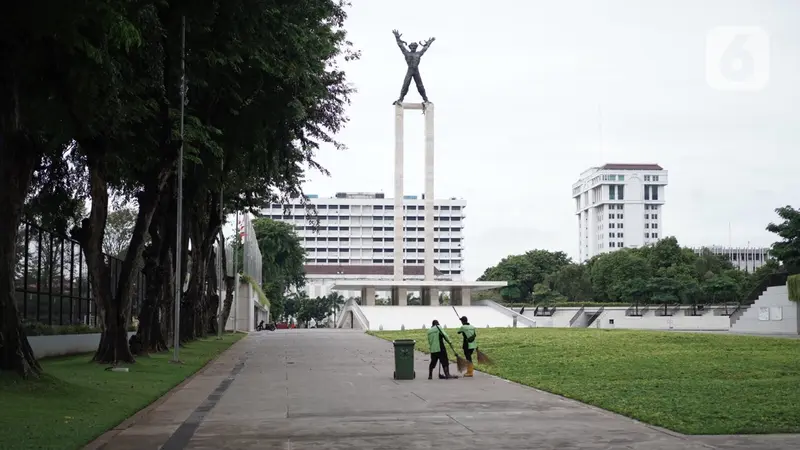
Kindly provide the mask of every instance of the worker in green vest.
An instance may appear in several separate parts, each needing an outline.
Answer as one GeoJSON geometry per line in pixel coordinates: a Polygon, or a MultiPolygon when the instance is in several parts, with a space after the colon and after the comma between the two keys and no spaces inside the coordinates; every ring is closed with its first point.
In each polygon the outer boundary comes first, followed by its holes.
{"type": "Polygon", "coordinates": [[[437,363],[440,363],[444,372],[444,378],[449,379],[458,378],[450,375],[449,368],[449,360],[445,345],[445,342],[452,345],[449,337],[440,326],[438,320],[433,320],[432,325],[427,332],[427,336],[429,347],[431,354],[431,360],[429,366],[429,375],[428,379],[432,379],[433,370],[436,368],[437,363]]]}
{"type": "Polygon", "coordinates": [[[468,363],[467,372],[463,375],[466,377],[474,377],[474,365],[472,359],[472,354],[477,349],[477,345],[476,336],[477,338],[476,328],[470,324],[469,324],[467,316],[462,316],[460,319],[462,325],[457,332],[463,336],[463,350],[468,363]]]}

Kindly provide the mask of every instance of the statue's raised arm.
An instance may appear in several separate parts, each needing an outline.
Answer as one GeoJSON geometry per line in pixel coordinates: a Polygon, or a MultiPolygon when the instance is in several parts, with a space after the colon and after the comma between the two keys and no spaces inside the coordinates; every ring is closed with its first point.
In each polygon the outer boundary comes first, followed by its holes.
{"type": "Polygon", "coordinates": [[[433,42],[435,41],[435,37],[432,37],[422,44],[422,48],[419,53],[420,53],[420,56],[424,54],[430,47],[433,42]]]}
{"type": "Polygon", "coordinates": [[[401,39],[402,35],[396,29],[392,31],[396,39],[396,42],[398,46],[401,50],[404,55],[408,53],[408,49],[406,47],[406,42],[401,39]]]}

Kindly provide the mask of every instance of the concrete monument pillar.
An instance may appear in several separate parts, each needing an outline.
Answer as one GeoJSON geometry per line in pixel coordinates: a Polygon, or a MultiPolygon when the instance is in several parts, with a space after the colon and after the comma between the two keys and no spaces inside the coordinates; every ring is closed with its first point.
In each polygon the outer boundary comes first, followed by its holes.
{"type": "Polygon", "coordinates": [[[426,103],[423,110],[425,115],[425,170],[424,174],[425,186],[425,196],[424,203],[425,207],[424,222],[424,281],[434,281],[434,229],[435,225],[434,218],[434,146],[434,103],[426,103]]]}
{"type": "Polygon", "coordinates": [[[455,306],[471,306],[471,288],[453,288],[451,292],[451,304],[455,306]]]}
{"type": "Polygon", "coordinates": [[[374,287],[365,287],[361,289],[361,305],[366,306],[375,306],[375,296],[376,292],[374,287]]]}
{"type": "Polygon", "coordinates": [[[428,287],[423,287],[421,290],[421,297],[422,305],[427,306],[439,306],[439,293],[437,289],[428,287]]]}
{"type": "Polygon", "coordinates": [[[394,268],[393,273],[395,281],[402,281],[404,277],[403,273],[404,269],[403,252],[404,246],[404,222],[403,218],[404,214],[403,202],[404,196],[404,105],[398,102],[395,106],[395,156],[394,179],[394,257],[393,262],[394,268]]]}
{"type": "Polygon", "coordinates": [[[407,306],[407,296],[408,290],[405,288],[397,287],[393,287],[391,293],[391,306],[407,306]]]}

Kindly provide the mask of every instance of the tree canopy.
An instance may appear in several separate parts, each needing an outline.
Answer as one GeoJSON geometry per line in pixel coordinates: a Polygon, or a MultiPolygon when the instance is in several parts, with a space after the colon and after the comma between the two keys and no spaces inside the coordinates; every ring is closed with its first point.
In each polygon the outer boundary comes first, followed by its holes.
{"type": "MultiPolygon", "coordinates": [[[[213,271],[213,245],[220,237],[225,212],[259,207],[270,201],[300,196],[307,169],[328,173],[315,160],[322,147],[344,148],[333,136],[348,122],[344,112],[352,90],[339,63],[358,58],[343,29],[348,3],[342,0],[313,0],[297,3],[243,0],[205,0],[197,2],[101,0],[76,4],[42,1],[19,3],[0,14],[0,66],[0,96],[11,101],[0,102],[0,209],[8,213],[0,216],[0,368],[14,370],[27,377],[40,371],[20,324],[14,300],[17,229],[23,217],[63,233],[69,230],[82,247],[103,332],[94,360],[108,363],[135,362],[126,337],[131,314],[139,315],[138,350],[144,352],[165,350],[168,334],[178,332],[184,342],[214,331],[220,282],[213,271]],[[143,269],[147,277],[147,294],[140,311],[131,311],[134,274],[143,269]],[[183,226],[176,227],[178,154],[183,147],[183,226]],[[130,200],[131,216],[122,219],[109,211],[110,199],[118,194],[130,200]],[[170,329],[175,282],[180,286],[181,330],[170,329]],[[125,260],[113,277],[104,252],[118,253],[125,260]],[[173,273],[175,259],[183,261],[183,273],[173,273]],[[179,230],[184,242],[179,253],[174,244],[179,230]]],[[[297,284],[294,273],[277,283],[297,284]]]]}
{"type": "Polygon", "coordinates": [[[782,222],[768,225],[767,229],[782,238],[772,246],[773,258],[751,273],[736,269],[726,258],[705,249],[699,252],[680,246],[676,238],[667,237],[652,245],[641,248],[626,248],[596,256],[583,264],[572,262],[564,253],[533,250],[520,255],[510,255],[486,270],[480,280],[508,281],[509,286],[499,292],[505,301],[547,305],[560,302],[602,302],[675,304],[680,303],[736,303],[748,295],[767,275],[780,271],[799,272],[800,267],[800,212],[787,206],[776,210],[782,222]]]}

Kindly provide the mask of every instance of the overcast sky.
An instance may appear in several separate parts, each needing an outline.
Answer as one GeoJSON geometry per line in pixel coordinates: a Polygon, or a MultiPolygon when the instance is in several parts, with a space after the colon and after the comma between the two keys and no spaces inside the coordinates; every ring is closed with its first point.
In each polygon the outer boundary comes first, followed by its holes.
{"type": "MultiPolygon", "coordinates": [[[[576,259],[578,240],[571,186],[584,169],[608,162],[660,164],[670,172],[663,218],[664,235],[675,235],[683,246],[728,245],[730,221],[733,245],[769,245],[775,238],[763,228],[775,218],[774,208],[787,204],[800,205],[800,97],[797,85],[800,80],[800,1],[665,0],[493,0],[382,1],[354,0],[347,24],[351,39],[362,52],[362,60],[346,65],[349,80],[359,89],[348,112],[351,122],[338,138],[350,148],[343,152],[325,148],[318,159],[333,174],[327,178],[312,172],[305,192],[327,197],[339,191],[393,192],[393,101],[397,98],[406,66],[390,31],[397,27],[408,41],[438,38],[421,63],[421,74],[431,101],[436,103],[436,197],[460,197],[467,200],[465,235],[465,277],[472,280],[504,256],[534,249],[562,250],[576,259]],[[770,38],[769,84],[763,90],[752,92],[715,90],[706,82],[706,39],[711,28],[729,25],[762,27],[770,38]]],[[[406,113],[406,194],[423,192],[423,117],[414,111],[406,113]]],[[[420,101],[413,82],[406,101],[420,101]]],[[[763,61],[763,52],[756,49],[756,59],[763,61]]]]}

